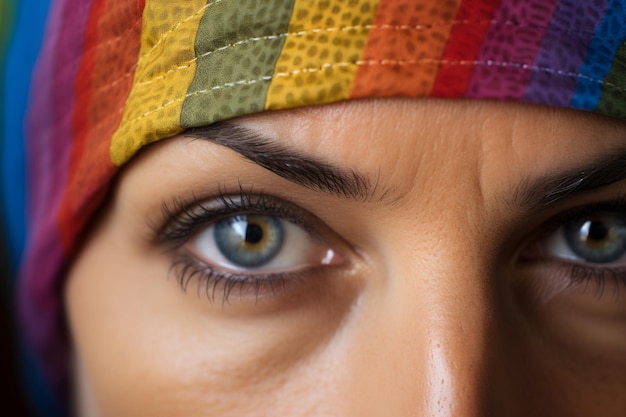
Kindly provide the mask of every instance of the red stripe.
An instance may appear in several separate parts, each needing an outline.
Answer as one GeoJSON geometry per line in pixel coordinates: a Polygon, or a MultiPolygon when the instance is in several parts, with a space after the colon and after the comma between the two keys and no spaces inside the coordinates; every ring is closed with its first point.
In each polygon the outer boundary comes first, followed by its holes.
{"type": "Polygon", "coordinates": [[[501,0],[483,0],[481,1],[465,1],[461,4],[456,18],[456,22],[452,30],[442,58],[442,64],[439,69],[432,92],[432,96],[445,97],[463,97],[470,83],[474,67],[470,63],[478,57],[484,40],[501,0]]]}
{"type": "Polygon", "coordinates": [[[85,47],[83,57],[77,75],[75,83],[76,100],[74,105],[76,105],[73,119],[73,135],[74,137],[73,148],[70,164],[69,176],[74,177],[78,168],[80,157],[84,151],[85,143],[90,121],[89,112],[89,105],[91,100],[92,90],[92,86],[91,79],[94,67],[96,48],[98,41],[98,21],[103,11],[106,0],[95,0],[92,5],[91,11],[86,28],[85,37],[85,47]]]}
{"type": "Polygon", "coordinates": [[[125,103],[132,87],[134,72],[139,54],[141,35],[141,21],[145,0],[132,2],[115,0],[94,0],[85,35],[84,55],[75,81],[76,105],[73,117],[73,148],[69,163],[68,183],[57,221],[66,250],[71,251],[78,235],[85,223],[103,200],[109,182],[116,170],[109,156],[110,141],[121,120],[125,103]]]}

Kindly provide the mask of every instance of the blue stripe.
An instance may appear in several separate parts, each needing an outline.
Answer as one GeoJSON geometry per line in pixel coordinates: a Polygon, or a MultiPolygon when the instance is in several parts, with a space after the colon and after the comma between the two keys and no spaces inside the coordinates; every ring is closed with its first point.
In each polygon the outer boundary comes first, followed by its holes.
{"type": "Polygon", "coordinates": [[[0,106],[0,141],[1,167],[0,176],[2,180],[0,184],[0,212],[9,243],[13,267],[17,267],[25,243],[26,229],[26,181],[24,139],[24,122],[32,73],[37,55],[40,49],[50,0],[18,1],[14,31],[6,52],[6,62],[0,88],[1,99],[0,106]]]}
{"type": "MultiPolygon", "coordinates": [[[[24,126],[31,80],[36,60],[41,48],[45,26],[51,0],[32,0],[28,1],[18,1],[12,37],[9,41],[4,68],[4,73],[0,73],[0,178],[0,221],[4,222],[11,251],[13,268],[16,269],[24,247],[27,229],[26,220],[26,202],[25,135],[24,126]]],[[[30,347],[24,345],[20,357],[27,387],[27,398],[35,414],[39,416],[60,417],[62,413],[38,369],[34,365],[34,360],[31,356],[30,347]]]]}
{"type": "Polygon", "coordinates": [[[577,84],[575,93],[571,101],[571,106],[575,108],[592,111],[597,109],[602,92],[602,82],[608,74],[612,66],[614,57],[623,40],[626,29],[626,7],[624,0],[611,0],[604,13],[604,17],[596,30],[588,50],[584,63],[579,71],[580,76],[577,84]]]}

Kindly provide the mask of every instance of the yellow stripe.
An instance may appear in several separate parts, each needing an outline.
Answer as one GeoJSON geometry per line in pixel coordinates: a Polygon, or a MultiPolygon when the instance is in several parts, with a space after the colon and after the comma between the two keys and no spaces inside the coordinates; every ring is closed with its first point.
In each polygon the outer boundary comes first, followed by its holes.
{"type": "Polygon", "coordinates": [[[265,109],[281,109],[305,105],[326,103],[347,99],[358,68],[357,64],[364,48],[372,24],[378,1],[374,0],[356,2],[351,0],[338,0],[330,2],[326,0],[296,0],[289,30],[270,85],[265,105],[265,109]]]}
{"type": "Polygon", "coordinates": [[[220,0],[214,0],[208,4],[206,0],[147,0],[143,16],[141,47],[132,89],[126,104],[121,122],[111,141],[110,152],[112,162],[119,167],[124,163],[144,145],[163,138],[175,135],[183,130],[180,126],[180,117],[182,106],[196,70],[196,65],[194,44],[200,20],[211,3],[220,2],[220,0]]]}

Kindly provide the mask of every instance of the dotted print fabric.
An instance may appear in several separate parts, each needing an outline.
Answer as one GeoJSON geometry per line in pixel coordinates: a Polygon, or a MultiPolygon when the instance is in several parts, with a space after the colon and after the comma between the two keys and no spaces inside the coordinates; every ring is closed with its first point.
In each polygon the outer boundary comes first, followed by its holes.
{"type": "Polygon", "coordinates": [[[102,138],[110,138],[119,126],[122,115],[122,109],[133,83],[133,74],[140,45],[139,40],[142,16],[135,4],[129,2],[101,3],[101,9],[93,8],[91,18],[95,20],[102,15],[102,24],[88,26],[94,30],[87,45],[91,45],[86,59],[82,60],[77,77],[77,88],[80,93],[76,99],[81,104],[73,118],[72,126],[75,137],[68,174],[68,184],[57,221],[66,232],[64,246],[69,247],[82,228],[81,213],[92,210],[91,205],[99,199],[94,196],[100,191],[92,187],[92,183],[108,178],[115,169],[109,157],[109,145],[102,138]]]}
{"type": "Polygon", "coordinates": [[[374,95],[387,94],[403,96],[423,96],[429,94],[433,86],[442,53],[444,49],[460,2],[448,0],[432,0],[416,2],[409,0],[394,2],[382,2],[377,12],[373,28],[367,44],[352,93],[353,97],[366,97],[374,95]]]}
{"type": "Polygon", "coordinates": [[[272,109],[324,103],[347,99],[355,76],[364,46],[372,24],[372,17],[377,5],[377,1],[363,1],[359,2],[350,0],[320,1],[296,0],[292,20],[289,26],[289,32],[275,70],[274,76],[267,96],[266,109],[272,109]]]}
{"type": "Polygon", "coordinates": [[[557,0],[547,0],[531,3],[514,0],[503,0],[494,16],[492,25],[488,32],[477,60],[480,64],[475,69],[468,96],[473,97],[489,97],[500,95],[506,98],[515,99],[522,97],[536,56],[539,50],[557,0]],[[489,61],[494,64],[488,66],[489,61]]]}
{"type": "Polygon", "coordinates": [[[178,2],[178,7],[172,7],[172,3],[159,0],[148,0],[145,6],[139,58],[134,76],[134,85],[125,107],[122,121],[119,128],[112,137],[110,147],[110,156],[113,163],[118,166],[124,163],[141,147],[161,138],[175,135],[183,130],[180,121],[181,110],[189,87],[195,74],[197,61],[194,46],[199,23],[205,11],[215,3],[207,3],[203,0],[189,0],[178,2]]]}
{"type": "Polygon", "coordinates": [[[279,54],[286,39],[293,6],[293,0],[238,0],[235,8],[232,1],[216,4],[208,8],[200,23],[195,45],[198,65],[196,75],[187,95],[182,113],[181,124],[185,127],[203,126],[216,120],[226,119],[237,115],[258,112],[264,109],[265,99],[279,54]]]}
{"type": "MultiPolygon", "coordinates": [[[[578,70],[584,63],[597,23],[593,18],[598,19],[607,5],[607,0],[595,2],[585,2],[585,4],[577,4],[573,2],[561,2],[556,6],[550,23],[547,28],[539,51],[535,60],[534,65],[540,68],[559,68],[567,74],[576,74],[578,70]]],[[[534,102],[553,102],[566,107],[572,99],[578,81],[577,77],[566,77],[552,71],[535,71],[530,74],[529,86],[525,93],[525,98],[534,102]]]]}

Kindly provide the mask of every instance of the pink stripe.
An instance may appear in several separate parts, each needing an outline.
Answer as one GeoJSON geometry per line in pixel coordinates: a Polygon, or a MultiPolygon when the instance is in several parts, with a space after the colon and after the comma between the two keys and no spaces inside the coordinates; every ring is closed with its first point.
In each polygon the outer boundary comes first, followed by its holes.
{"type": "Polygon", "coordinates": [[[477,59],[477,66],[472,78],[467,96],[477,98],[518,99],[523,97],[530,73],[543,39],[545,32],[548,27],[558,0],[539,0],[520,2],[516,0],[504,0],[496,12],[493,23],[485,38],[485,42],[477,59]]]}

